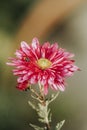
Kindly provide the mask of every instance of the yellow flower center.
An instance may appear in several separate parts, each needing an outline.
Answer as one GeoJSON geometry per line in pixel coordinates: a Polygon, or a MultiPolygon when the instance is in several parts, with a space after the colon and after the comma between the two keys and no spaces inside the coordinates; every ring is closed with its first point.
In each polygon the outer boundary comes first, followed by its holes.
{"type": "Polygon", "coordinates": [[[37,62],[37,63],[41,69],[46,69],[51,66],[52,62],[49,60],[45,58],[40,58],[37,62]]]}

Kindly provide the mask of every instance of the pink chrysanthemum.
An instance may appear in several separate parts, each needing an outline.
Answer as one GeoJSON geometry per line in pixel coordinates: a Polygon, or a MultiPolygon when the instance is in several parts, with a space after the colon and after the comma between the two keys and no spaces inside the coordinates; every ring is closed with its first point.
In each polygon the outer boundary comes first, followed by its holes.
{"type": "Polygon", "coordinates": [[[42,45],[40,45],[38,39],[36,38],[34,38],[31,45],[28,45],[25,41],[21,42],[21,46],[19,50],[17,50],[15,54],[16,54],[16,58],[10,58],[11,62],[12,63],[7,63],[8,65],[15,66],[15,68],[13,71],[14,75],[18,76],[17,82],[18,82],[17,88],[21,89],[19,90],[24,90],[28,88],[28,85],[39,83],[44,86],[44,93],[47,94],[48,92],[48,88],[50,87],[55,90],[59,90],[64,91],[65,87],[65,79],[68,77],[72,76],[73,73],[79,69],[78,67],[74,65],[74,60],[71,60],[71,59],[74,55],[70,53],[65,51],[64,49],[60,48],[59,48],[57,43],[55,43],[51,45],[49,44],[51,43],[47,42],[42,45]]]}

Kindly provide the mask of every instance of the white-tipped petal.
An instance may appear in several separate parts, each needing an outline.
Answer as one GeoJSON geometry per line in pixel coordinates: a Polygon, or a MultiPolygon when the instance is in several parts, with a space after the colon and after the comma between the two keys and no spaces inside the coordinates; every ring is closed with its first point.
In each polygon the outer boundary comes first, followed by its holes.
{"type": "Polygon", "coordinates": [[[35,49],[37,49],[39,44],[39,42],[37,38],[33,38],[32,43],[32,47],[35,49]]]}

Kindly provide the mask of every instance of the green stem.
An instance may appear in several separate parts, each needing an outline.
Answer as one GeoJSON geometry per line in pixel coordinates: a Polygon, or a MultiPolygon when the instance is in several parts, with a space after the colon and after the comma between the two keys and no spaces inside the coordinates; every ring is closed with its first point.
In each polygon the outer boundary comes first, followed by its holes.
{"type": "MultiPolygon", "coordinates": [[[[39,101],[37,106],[33,104],[33,103],[29,101],[30,106],[35,110],[36,110],[37,113],[39,118],[39,121],[45,124],[45,127],[40,129],[40,127],[33,125],[31,126],[36,130],[51,130],[50,121],[51,123],[51,116],[50,109],[48,108],[50,103],[56,99],[59,93],[58,93],[55,95],[52,94],[50,99],[46,100],[43,89],[43,87],[39,82],[39,92],[38,92],[32,88],[30,86],[30,91],[34,94],[30,96],[34,97],[33,98],[39,101]]],[[[56,130],[59,130],[58,126],[59,128],[58,124],[57,127],[58,129],[56,130]]]]}
{"type": "Polygon", "coordinates": [[[44,91],[44,87],[42,86],[40,82],[38,82],[40,94],[44,102],[45,98],[44,91]]]}
{"type": "Polygon", "coordinates": [[[50,124],[48,124],[50,123],[46,124],[46,126],[45,130],[50,130],[50,124]]]}

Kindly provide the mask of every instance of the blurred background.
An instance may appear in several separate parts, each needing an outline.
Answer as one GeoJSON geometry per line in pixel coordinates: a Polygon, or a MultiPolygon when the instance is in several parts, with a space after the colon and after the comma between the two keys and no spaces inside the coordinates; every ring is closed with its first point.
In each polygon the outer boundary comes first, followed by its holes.
{"type": "Polygon", "coordinates": [[[65,124],[62,130],[87,130],[87,73],[87,0],[0,0],[0,57],[0,112],[0,130],[33,130],[29,125],[29,123],[33,123],[38,125],[37,115],[28,104],[28,101],[30,97],[30,92],[21,92],[15,88],[16,84],[16,77],[12,73],[12,67],[7,66],[6,63],[8,61],[8,57],[13,57],[16,49],[20,46],[20,42],[24,40],[30,44],[33,37],[38,37],[40,42],[49,41],[52,43],[57,42],[62,48],[66,48],[70,52],[75,53],[76,65],[80,67],[82,71],[74,73],[76,74],[67,80],[68,84],[64,93],[60,93],[59,97],[50,106],[53,114],[52,119],[52,126],[55,126],[56,123],[64,119],[66,120],[65,124]]]}

